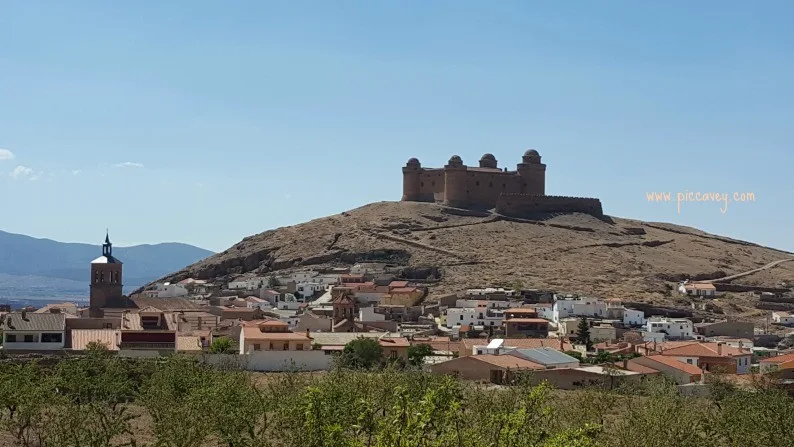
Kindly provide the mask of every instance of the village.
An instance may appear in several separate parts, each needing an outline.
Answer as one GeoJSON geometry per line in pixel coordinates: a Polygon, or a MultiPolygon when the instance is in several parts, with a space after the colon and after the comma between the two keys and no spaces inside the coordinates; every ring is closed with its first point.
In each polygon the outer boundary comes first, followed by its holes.
{"type": "MultiPolygon", "coordinates": [[[[749,377],[774,373],[774,379],[787,386],[794,378],[794,351],[789,351],[787,326],[794,326],[794,316],[780,311],[772,312],[770,322],[782,336],[747,321],[729,320],[701,321],[676,316],[654,314],[624,304],[620,298],[599,298],[517,287],[480,287],[440,296],[432,294],[432,282],[399,278],[399,267],[380,262],[361,262],[349,267],[298,270],[267,276],[242,275],[221,284],[190,278],[174,283],[163,282],[130,297],[122,296],[122,262],[113,256],[110,240],[106,238],[102,255],[91,263],[91,299],[88,308],[69,303],[51,304],[39,309],[5,310],[2,316],[3,357],[79,354],[99,346],[123,357],[159,357],[177,354],[194,355],[211,364],[234,359],[241,368],[261,372],[329,370],[345,347],[360,339],[377,341],[385,360],[407,364],[412,351],[421,353],[421,365],[434,374],[448,374],[473,381],[507,385],[517,373],[530,372],[534,380],[549,382],[559,389],[572,389],[605,380],[640,380],[647,375],[667,375],[684,389],[704,384],[711,373],[739,382],[749,377]]],[[[678,293],[704,299],[714,298],[716,291],[711,283],[681,282],[678,293]]]]}

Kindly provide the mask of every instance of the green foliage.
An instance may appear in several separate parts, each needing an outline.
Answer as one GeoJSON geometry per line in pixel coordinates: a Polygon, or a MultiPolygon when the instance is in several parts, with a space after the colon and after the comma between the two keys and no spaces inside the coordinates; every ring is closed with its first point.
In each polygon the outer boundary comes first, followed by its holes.
{"type": "Polygon", "coordinates": [[[411,368],[402,371],[388,366],[374,370],[337,369],[316,376],[304,373],[254,375],[240,370],[212,368],[195,358],[179,356],[155,360],[128,360],[104,354],[62,359],[50,364],[0,362],[0,430],[24,447],[103,447],[146,444],[152,447],[222,446],[235,447],[550,447],[660,446],[751,447],[791,445],[789,434],[784,428],[794,426],[794,397],[766,382],[758,382],[755,389],[740,389],[726,381],[712,380],[707,397],[681,396],[678,385],[663,376],[649,376],[640,381],[615,381],[614,386],[591,386],[563,393],[533,379],[531,373],[516,375],[510,387],[481,386],[411,368]]]}
{"type": "Polygon", "coordinates": [[[341,359],[341,365],[348,368],[359,369],[370,369],[381,364],[383,360],[383,352],[382,348],[376,339],[363,337],[351,341],[345,345],[341,359]]]}
{"type": "Polygon", "coordinates": [[[231,354],[235,353],[234,345],[232,340],[227,337],[221,337],[214,339],[209,349],[209,352],[215,354],[231,354]]]}
{"type": "Polygon", "coordinates": [[[589,323],[585,317],[582,317],[579,322],[577,330],[577,343],[586,345],[586,347],[588,352],[592,351],[593,347],[593,343],[591,339],[589,323]]]}
{"type": "Polygon", "coordinates": [[[583,360],[583,356],[581,352],[577,351],[565,351],[565,354],[575,358],[579,360],[581,363],[583,360]]]}
{"type": "Polygon", "coordinates": [[[433,354],[433,350],[431,346],[423,343],[424,344],[419,344],[410,346],[407,353],[408,357],[409,363],[414,366],[421,366],[424,362],[424,358],[433,354]]]}

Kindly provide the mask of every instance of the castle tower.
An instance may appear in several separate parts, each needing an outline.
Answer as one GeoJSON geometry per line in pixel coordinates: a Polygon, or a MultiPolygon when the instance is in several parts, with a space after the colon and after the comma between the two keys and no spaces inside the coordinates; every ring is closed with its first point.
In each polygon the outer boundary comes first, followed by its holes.
{"type": "Polygon", "coordinates": [[[403,192],[402,201],[419,201],[421,198],[420,181],[421,183],[420,176],[422,171],[421,164],[417,158],[410,158],[407,163],[406,166],[402,168],[404,178],[403,179],[403,192]]]}
{"type": "Polygon", "coordinates": [[[106,238],[102,248],[102,255],[91,262],[90,302],[89,309],[90,316],[102,316],[102,308],[115,300],[119,300],[123,297],[122,290],[122,262],[112,256],[112,244],[109,239],[109,235],[106,234],[106,238]]]}
{"type": "Polygon", "coordinates": [[[526,151],[522,158],[522,163],[517,164],[517,169],[518,173],[522,178],[523,183],[522,192],[528,194],[534,194],[545,195],[545,175],[546,165],[541,163],[541,157],[536,149],[531,149],[526,151]]]}
{"type": "Polygon", "coordinates": [[[453,155],[450,159],[448,163],[444,168],[445,174],[445,199],[444,204],[448,206],[465,208],[468,204],[468,192],[466,184],[466,178],[467,168],[463,163],[461,157],[457,155],[453,155]]]}
{"type": "Polygon", "coordinates": [[[482,168],[489,168],[498,169],[498,164],[493,154],[487,153],[480,158],[479,165],[482,168]]]}

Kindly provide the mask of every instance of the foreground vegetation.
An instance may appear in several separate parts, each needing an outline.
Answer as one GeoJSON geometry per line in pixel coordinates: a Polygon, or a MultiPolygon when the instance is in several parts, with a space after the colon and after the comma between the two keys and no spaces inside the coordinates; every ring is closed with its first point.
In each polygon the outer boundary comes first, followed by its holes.
{"type": "Polygon", "coordinates": [[[673,446],[792,446],[790,427],[794,426],[794,398],[772,387],[741,391],[725,384],[716,385],[710,398],[681,397],[673,384],[657,378],[632,389],[590,388],[572,392],[556,391],[544,385],[532,386],[521,382],[506,388],[468,384],[449,377],[433,376],[418,370],[392,370],[366,371],[341,368],[319,375],[290,373],[262,376],[229,369],[214,369],[180,356],[161,361],[120,359],[99,352],[86,357],[68,359],[49,365],[34,363],[0,363],[0,422],[6,446],[12,443],[27,446],[83,446],[140,445],[184,447],[203,446],[385,447],[500,446],[510,447],[673,446]]]}

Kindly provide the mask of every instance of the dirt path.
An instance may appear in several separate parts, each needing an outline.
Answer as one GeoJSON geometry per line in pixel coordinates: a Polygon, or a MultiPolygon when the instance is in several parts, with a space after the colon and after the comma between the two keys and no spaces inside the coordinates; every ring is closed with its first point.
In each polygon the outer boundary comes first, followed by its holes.
{"type": "Polygon", "coordinates": [[[772,262],[758,268],[736,274],[720,278],[708,280],[698,281],[696,282],[705,283],[711,283],[718,282],[727,281],[742,277],[765,270],[772,268],[776,266],[785,262],[793,261],[794,258],[790,258],[772,262]]]}

